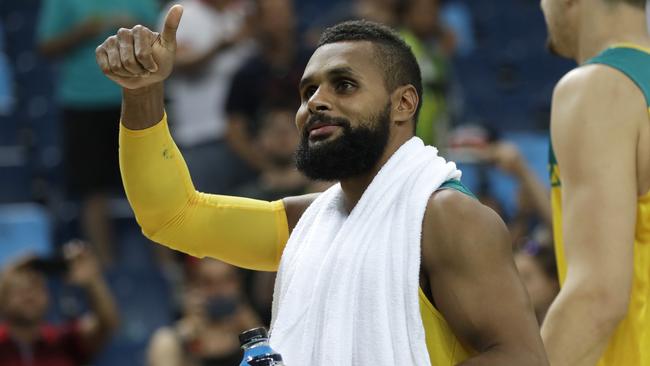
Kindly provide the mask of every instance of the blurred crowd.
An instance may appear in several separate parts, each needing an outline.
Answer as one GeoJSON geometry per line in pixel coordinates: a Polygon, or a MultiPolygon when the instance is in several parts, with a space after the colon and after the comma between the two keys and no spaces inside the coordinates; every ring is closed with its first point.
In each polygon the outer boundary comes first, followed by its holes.
{"type": "MultiPolygon", "coordinates": [[[[141,24],[157,30],[170,4],[154,0],[28,0],[0,3],[0,267],[0,365],[149,365],[153,366],[234,365],[241,357],[237,335],[246,329],[269,324],[275,274],[246,271],[215,260],[190,258],[149,242],[141,235],[124,197],[119,171],[118,133],[121,97],[119,88],[103,76],[95,61],[95,47],[120,28],[141,24]],[[76,236],[84,240],[62,245],[76,236]]],[[[304,1],[280,0],[180,0],[185,12],[178,33],[178,48],[174,74],[166,86],[169,124],[199,191],[269,200],[325,190],[331,183],[310,181],[295,170],[293,157],[299,138],[293,119],[299,103],[298,82],[323,29],[344,20],[363,18],[393,26],[413,49],[421,69],[424,88],[416,134],[462,168],[465,182],[480,200],[502,215],[511,232],[514,257],[541,321],[558,288],[550,231],[551,219],[546,173],[547,127],[551,87],[569,65],[544,54],[544,27],[537,1],[404,0],[304,1]]]]}

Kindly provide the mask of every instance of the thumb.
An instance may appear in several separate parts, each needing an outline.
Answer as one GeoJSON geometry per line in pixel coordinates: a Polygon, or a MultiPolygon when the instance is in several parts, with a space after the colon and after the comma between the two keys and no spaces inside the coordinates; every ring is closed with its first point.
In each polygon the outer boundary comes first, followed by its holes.
{"type": "Polygon", "coordinates": [[[173,5],[169,11],[165,19],[164,26],[162,31],[161,36],[162,45],[167,48],[171,46],[171,47],[175,47],[176,43],[176,33],[179,26],[183,11],[183,7],[180,5],[173,5]]]}

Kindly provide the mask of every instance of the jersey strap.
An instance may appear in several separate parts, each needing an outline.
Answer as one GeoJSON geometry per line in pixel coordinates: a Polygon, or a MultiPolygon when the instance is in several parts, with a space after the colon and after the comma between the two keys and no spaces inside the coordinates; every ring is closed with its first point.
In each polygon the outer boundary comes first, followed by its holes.
{"type": "Polygon", "coordinates": [[[647,106],[650,106],[650,49],[644,49],[635,45],[623,44],[607,49],[597,56],[587,61],[586,64],[603,64],[615,68],[623,73],[634,82],[643,93],[645,97],[647,106]]]}

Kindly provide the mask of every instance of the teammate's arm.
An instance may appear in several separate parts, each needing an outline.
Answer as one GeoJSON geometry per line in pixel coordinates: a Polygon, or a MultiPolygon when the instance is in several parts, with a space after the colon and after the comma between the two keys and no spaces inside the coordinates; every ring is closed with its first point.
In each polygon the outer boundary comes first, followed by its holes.
{"type": "Polygon", "coordinates": [[[574,70],[559,83],[554,93],[551,127],[553,145],[560,168],[562,187],[563,231],[567,264],[566,280],[560,293],[551,307],[542,328],[542,334],[552,365],[595,365],[617,325],[627,312],[633,276],[633,249],[636,214],[637,188],[636,178],[637,124],[640,118],[647,120],[647,112],[642,94],[625,76],[607,66],[591,65],[574,70]]]}
{"type": "Polygon", "coordinates": [[[460,341],[476,352],[475,356],[465,361],[461,365],[548,365],[533,309],[514,264],[509,234],[504,224],[496,213],[465,194],[451,190],[444,190],[435,193],[429,201],[424,221],[422,245],[423,264],[429,279],[434,302],[460,341]]]}
{"type": "Polygon", "coordinates": [[[199,257],[211,256],[242,267],[262,270],[276,270],[289,230],[299,219],[292,214],[298,210],[290,205],[308,202],[307,198],[286,200],[287,209],[282,201],[268,202],[199,193],[194,188],[185,164],[169,133],[164,115],[163,82],[172,71],[176,46],[175,35],[182,13],[182,6],[173,6],[166,17],[163,32],[159,34],[139,25],[130,30],[121,28],[116,36],[110,37],[96,49],[97,62],[107,76],[123,87],[122,124],[120,131],[120,166],[127,196],[145,235],[155,241],[199,257]]]}

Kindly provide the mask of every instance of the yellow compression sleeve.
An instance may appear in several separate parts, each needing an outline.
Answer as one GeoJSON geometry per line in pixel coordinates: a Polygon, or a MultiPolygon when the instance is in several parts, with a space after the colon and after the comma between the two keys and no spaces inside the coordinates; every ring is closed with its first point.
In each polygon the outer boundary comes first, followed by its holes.
{"type": "Polygon", "coordinates": [[[145,236],[168,247],[199,257],[213,257],[244,268],[269,271],[277,270],[281,254],[289,235],[285,209],[282,201],[269,202],[237,197],[214,195],[197,192],[193,185],[186,165],[181,154],[170,135],[165,115],[158,124],[143,130],[129,130],[120,123],[119,146],[119,156],[122,179],[128,199],[145,236]]]}

